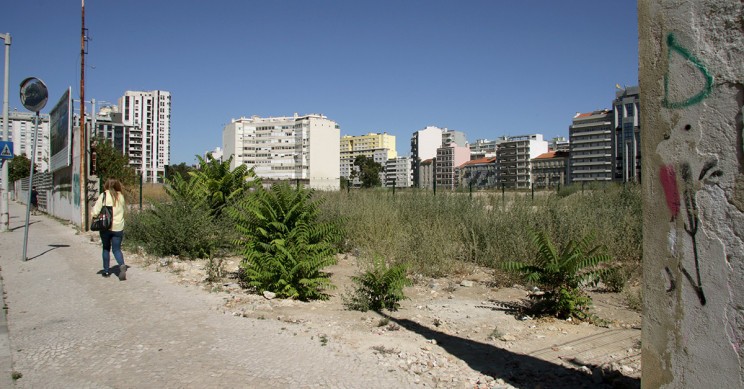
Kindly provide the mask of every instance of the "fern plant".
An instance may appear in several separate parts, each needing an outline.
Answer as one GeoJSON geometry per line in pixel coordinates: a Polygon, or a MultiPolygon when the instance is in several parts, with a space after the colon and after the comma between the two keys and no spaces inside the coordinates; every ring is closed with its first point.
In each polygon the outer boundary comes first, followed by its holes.
{"type": "Polygon", "coordinates": [[[589,283],[597,281],[608,270],[597,265],[611,261],[611,256],[599,253],[604,249],[600,246],[591,247],[593,236],[589,235],[579,240],[571,240],[559,251],[544,232],[533,232],[532,241],[538,250],[535,260],[530,263],[515,261],[506,262],[502,265],[505,270],[518,273],[527,281],[538,285],[544,290],[544,294],[537,294],[530,296],[534,299],[533,311],[539,314],[548,314],[563,318],[574,317],[580,319],[586,319],[593,300],[581,289],[589,283]]]}
{"type": "Polygon", "coordinates": [[[372,268],[358,276],[353,276],[352,280],[356,285],[356,289],[351,295],[344,298],[344,303],[347,308],[364,312],[371,310],[380,312],[383,309],[394,311],[400,307],[399,302],[405,298],[403,288],[413,284],[406,276],[407,268],[406,264],[399,264],[388,266],[382,257],[375,255],[372,268]]]}
{"type": "Polygon", "coordinates": [[[342,234],[335,225],[318,221],[318,204],[312,200],[313,191],[302,188],[293,189],[287,183],[273,185],[269,190],[259,189],[251,195],[243,198],[233,207],[226,210],[228,214],[236,223],[236,227],[243,236],[237,243],[244,246],[244,258],[241,264],[243,281],[260,292],[271,291],[282,297],[295,298],[303,300],[328,298],[325,290],[333,288],[328,274],[321,270],[336,263],[336,248],[342,234]]]}

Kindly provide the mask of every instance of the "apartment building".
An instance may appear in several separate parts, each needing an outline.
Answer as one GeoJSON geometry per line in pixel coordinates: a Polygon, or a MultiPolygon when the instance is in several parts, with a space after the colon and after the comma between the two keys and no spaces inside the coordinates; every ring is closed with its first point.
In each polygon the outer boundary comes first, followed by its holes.
{"type": "Polygon", "coordinates": [[[640,182],[641,178],[640,120],[639,113],[640,102],[639,99],[639,88],[634,86],[617,90],[613,106],[614,150],[614,179],[623,182],[640,182]]]}
{"type": "Polygon", "coordinates": [[[570,146],[569,173],[569,182],[596,181],[612,181],[614,176],[615,159],[613,155],[613,114],[611,110],[604,109],[586,113],[578,113],[574,116],[572,124],[569,128],[570,146]]]}
{"type": "Polygon", "coordinates": [[[225,159],[233,157],[231,168],[244,163],[266,182],[290,180],[304,182],[309,188],[327,190],[338,190],[340,186],[340,129],[337,123],[320,114],[310,114],[302,116],[296,115],[287,117],[270,117],[264,118],[256,116],[234,119],[223,128],[222,147],[225,159]]]}
{"type": "Polygon", "coordinates": [[[532,160],[532,180],[534,188],[550,188],[566,184],[568,175],[568,161],[569,151],[550,151],[540,155],[532,160]]]}
{"type": "Polygon", "coordinates": [[[474,142],[469,144],[471,155],[471,160],[486,158],[495,157],[498,149],[498,145],[509,138],[505,136],[497,138],[493,140],[483,139],[479,139],[474,142]]]}
{"type": "MultiPolygon", "coordinates": [[[[122,114],[111,108],[112,107],[108,107],[99,111],[95,116],[95,120],[92,126],[95,128],[92,141],[107,141],[116,149],[120,151],[129,158],[129,165],[136,169],[142,166],[143,155],[142,136],[141,130],[137,127],[124,124],[122,120],[122,114]]],[[[95,160],[91,162],[95,167],[95,160]]]]}
{"type": "Polygon", "coordinates": [[[34,160],[35,169],[40,172],[49,172],[50,146],[50,118],[48,114],[41,114],[39,118],[37,134],[34,133],[35,126],[34,122],[36,115],[30,112],[22,112],[14,110],[8,112],[8,129],[9,141],[13,142],[13,151],[14,155],[24,155],[31,160],[33,149],[33,142],[38,135],[39,142],[36,145],[36,156],[34,160]]]}
{"type": "MultiPolygon", "coordinates": [[[[353,164],[356,157],[362,155],[372,159],[376,162],[381,164],[383,169],[381,181],[385,183],[384,173],[384,169],[389,159],[394,159],[397,157],[396,146],[396,136],[385,133],[369,133],[365,135],[355,136],[346,135],[340,138],[340,176],[349,179],[354,168],[353,164]]],[[[353,183],[357,185],[361,184],[356,177],[353,183]]]]}
{"type": "Polygon", "coordinates": [[[460,186],[465,188],[482,189],[494,188],[498,186],[498,179],[497,158],[494,156],[475,159],[466,162],[459,166],[456,173],[460,180],[460,186]]]}
{"type": "Polygon", "coordinates": [[[422,180],[424,180],[420,172],[420,166],[423,161],[435,158],[437,153],[437,149],[442,146],[443,129],[433,126],[428,126],[413,133],[410,143],[411,147],[411,154],[412,172],[414,184],[421,188],[427,187],[422,185],[422,180]]]}
{"type": "Polygon", "coordinates": [[[138,173],[142,174],[144,182],[162,182],[165,172],[165,166],[170,164],[171,101],[171,95],[168,91],[155,90],[153,91],[128,91],[118,100],[118,109],[122,116],[122,124],[130,128],[128,136],[130,143],[130,165],[135,168],[138,173]]]}
{"type": "Polygon", "coordinates": [[[413,186],[412,172],[411,167],[411,158],[407,156],[402,156],[400,157],[392,158],[387,160],[385,166],[385,178],[384,182],[386,187],[409,188],[413,186]]]}
{"type": "Polygon", "coordinates": [[[427,159],[419,163],[419,177],[418,188],[427,189],[432,189],[434,184],[434,173],[435,169],[434,158],[430,158],[432,159],[427,159]]]}
{"type": "Polygon", "coordinates": [[[459,184],[459,178],[456,174],[456,168],[470,160],[470,149],[466,146],[460,146],[454,143],[451,143],[446,146],[441,147],[437,149],[437,155],[434,163],[435,177],[437,188],[447,189],[451,190],[456,188],[459,184]]]}
{"type": "Polygon", "coordinates": [[[531,187],[532,182],[531,161],[539,155],[548,152],[548,142],[543,139],[543,134],[531,134],[533,135],[515,136],[509,137],[507,141],[500,143],[497,155],[498,176],[499,184],[506,188],[517,189],[527,189],[531,187]]]}

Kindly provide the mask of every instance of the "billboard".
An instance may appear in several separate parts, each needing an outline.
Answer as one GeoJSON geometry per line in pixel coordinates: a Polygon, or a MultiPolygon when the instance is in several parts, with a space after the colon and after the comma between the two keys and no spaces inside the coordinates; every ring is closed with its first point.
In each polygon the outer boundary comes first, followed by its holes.
{"type": "Polygon", "coordinates": [[[72,114],[71,109],[72,105],[71,96],[71,87],[68,88],[50,112],[50,152],[51,156],[50,163],[50,173],[71,165],[71,147],[72,137],[71,133],[72,121],[72,114]]]}

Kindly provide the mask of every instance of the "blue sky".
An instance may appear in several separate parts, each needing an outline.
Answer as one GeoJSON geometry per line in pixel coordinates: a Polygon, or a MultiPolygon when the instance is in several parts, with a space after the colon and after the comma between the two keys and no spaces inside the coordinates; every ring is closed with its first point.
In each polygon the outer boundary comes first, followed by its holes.
{"type": "MultiPolygon", "coordinates": [[[[624,0],[529,1],[305,0],[290,1],[216,0],[207,1],[183,0],[86,0],[86,25],[92,38],[86,58],[86,99],[116,103],[126,90],[164,90],[172,92],[171,163],[195,163],[194,156],[221,145],[222,127],[232,119],[244,116],[288,116],[294,114],[321,113],[340,124],[342,136],[384,131],[397,136],[397,153],[408,155],[410,134],[431,124],[465,132],[469,141],[506,135],[543,134],[547,137],[566,136],[574,113],[610,107],[616,84],[632,86],[638,84],[638,48],[636,2],[624,0]]],[[[0,31],[12,34],[9,107],[22,109],[18,96],[20,80],[33,75],[43,80],[50,90],[50,101],[42,112],[47,113],[69,85],[79,99],[81,0],[6,0],[0,7],[0,31]]]]}

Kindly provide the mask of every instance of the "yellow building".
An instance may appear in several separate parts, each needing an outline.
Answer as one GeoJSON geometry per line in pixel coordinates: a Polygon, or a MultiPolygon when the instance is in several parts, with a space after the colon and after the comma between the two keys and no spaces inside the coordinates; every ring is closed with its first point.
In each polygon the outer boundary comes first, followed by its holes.
{"type": "Polygon", "coordinates": [[[394,135],[390,135],[386,133],[369,133],[365,135],[355,136],[345,135],[341,137],[340,144],[340,166],[341,176],[349,179],[354,159],[360,155],[364,155],[385,166],[387,160],[397,158],[396,145],[396,140],[394,135]]]}

